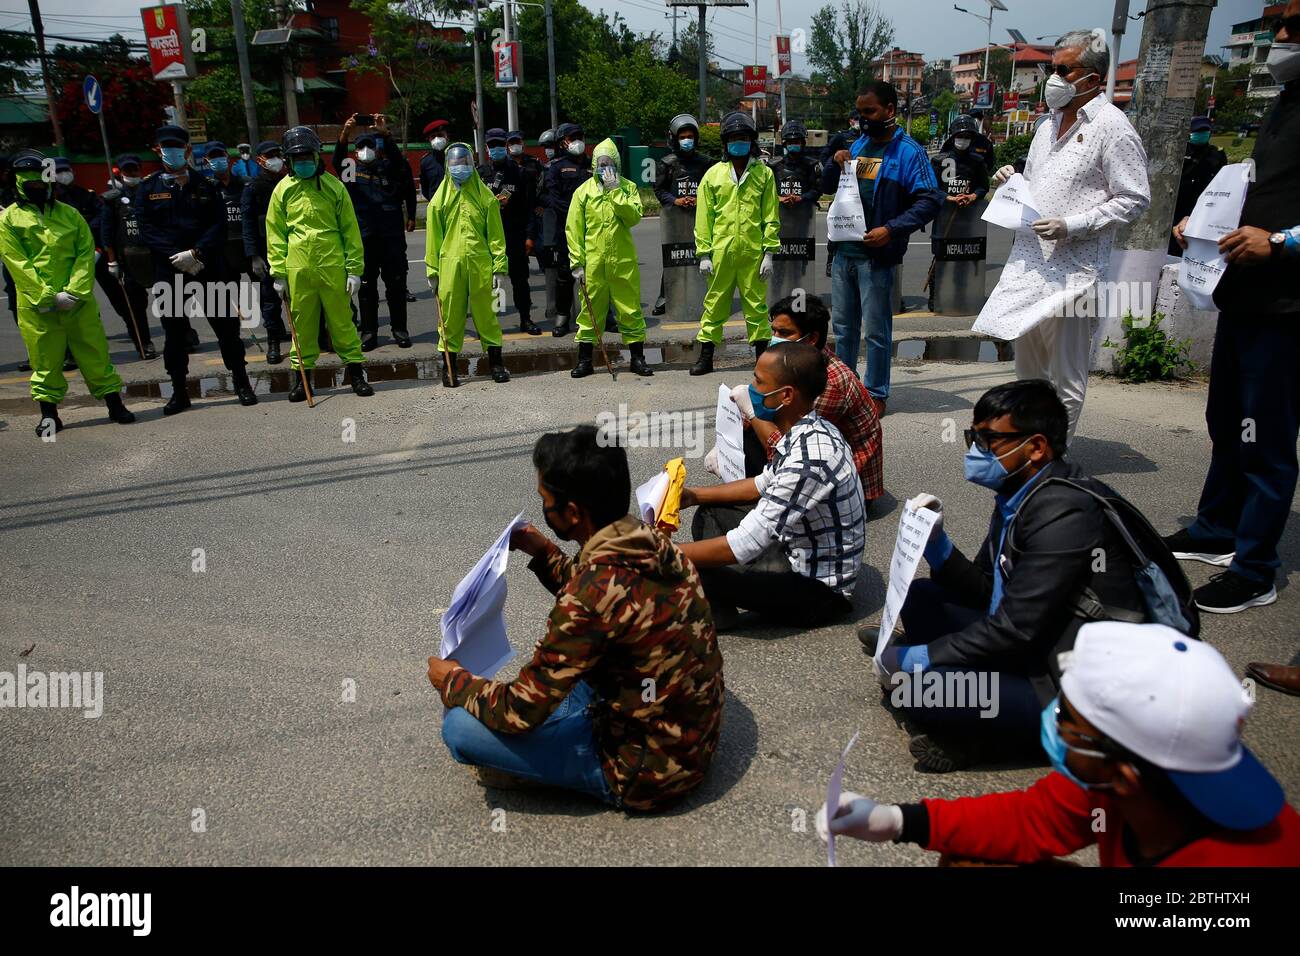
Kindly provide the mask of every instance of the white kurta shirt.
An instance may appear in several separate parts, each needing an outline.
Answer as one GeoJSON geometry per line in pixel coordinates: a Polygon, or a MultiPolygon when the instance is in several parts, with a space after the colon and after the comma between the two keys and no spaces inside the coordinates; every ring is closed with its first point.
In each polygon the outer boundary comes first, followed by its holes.
{"type": "Polygon", "coordinates": [[[1055,241],[1041,239],[1030,229],[1017,230],[1009,257],[997,285],[973,327],[974,331],[1006,340],[1016,339],[1046,319],[1077,313],[1076,303],[1106,275],[1117,226],[1135,221],[1151,203],[1146,154],[1139,136],[1121,110],[1099,95],[1080,108],[1075,124],[1061,136],[1062,112],[1056,112],[1038,128],[1030,147],[1024,174],[1041,218],[1063,218],[1069,231],[1066,238],[1055,241]]]}

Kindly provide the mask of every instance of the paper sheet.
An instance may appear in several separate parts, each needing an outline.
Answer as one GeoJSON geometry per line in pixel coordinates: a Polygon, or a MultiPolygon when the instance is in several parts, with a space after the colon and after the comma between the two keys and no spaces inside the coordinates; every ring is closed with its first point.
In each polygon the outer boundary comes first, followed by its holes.
{"type": "Polygon", "coordinates": [[[665,469],[638,487],[635,492],[640,517],[644,523],[653,526],[657,523],[659,512],[663,506],[669,485],[669,475],[665,469]]]}
{"type": "Polygon", "coordinates": [[[1184,237],[1216,241],[1238,228],[1251,174],[1251,164],[1239,163],[1223,166],[1198,197],[1195,207],[1184,230],[1184,237]]]}
{"type": "Polygon", "coordinates": [[[827,844],[828,848],[828,866],[832,867],[836,866],[835,853],[835,836],[829,832],[829,825],[838,810],[843,778],[847,756],[858,739],[860,731],[855,734],[844,750],[835,770],[832,775],[828,784],[826,801],[828,836],[827,844]]]}
{"type": "Polygon", "coordinates": [[[679,527],[681,491],[685,484],[686,472],[683,458],[677,458],[669,461],[661,472],[637,487],[635,493],[638,505],[638,513],[642,521],[652,527],[674,531],[679,527]]]}
{"type": "Polygon", "coordinates": [[[1031,223],[1041,218],[1037,210],[1035,201],[1028,183],[1021,174],[1017,173],[1008,179],[994,194],[980,218],[993,224],[1009,229],[1027,229],[1031,223]]]}
{"type": "Polygon", "coordinates": [[[894,628],[932,529],[939,516],[939,512],[926,508],[916,509],[910,501],[905,504],[900,518],[896,542],[890,565],[890,572],[886,599],[881,618],[880,633],[874,658],[877,668],[882,668],[882,658],[894,628]]]}
{"type": "Polygon", "coordinates": [[[1218,240],[1192,237],[1186,237],[1188,246],[1183,255],[1178,274],[1178,286],[1193,307],[1201,310],[1214,311],[1218,308],[1214,303],[1213,294],[1227,267],[1226,258],[1218,252],[1218,240]]]}
{"type": "Polygon", "coordinates": [[[449,606],[440,621],[442,637],[439,654],[444,659],[454,657],[458,663],[476,676],[491,678],[513,654],[506,635],[503,610],[507,592],[506,569],[509,556],[509,538],[513,531],[526,523],[521,512],[509,524],[494,543],[456,587],[449,606]]]}
{"type": "Polygon", "coordinates": [[[719,385],[715,421],[719,470],[719,476],[724,483],[743,479],[745,475],[743,421],[739,408],[731,398],[731,389],[724,385],[719,385]]]}
{"type": "Polygon", "coordinates": [[[857,179],[857,167],[859,160],[854,159],[846,163],[842,171],[836,193],[827,212],[827,237],[829,242],[862,242],[867,231],[866,220],[857,179]]]}

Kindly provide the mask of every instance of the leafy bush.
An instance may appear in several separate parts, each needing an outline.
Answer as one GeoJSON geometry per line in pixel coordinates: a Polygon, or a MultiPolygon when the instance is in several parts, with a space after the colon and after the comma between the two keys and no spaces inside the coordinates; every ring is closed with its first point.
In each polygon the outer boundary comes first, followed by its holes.
{"type": "Polygon", "coordinates": [[[1026,158],[1033,138],[1032,134],[1010,137],[995,147],[995,169],[1007,165],[1012,165],[1026,158]]]}
{"type": "Polygon", "coordinates": [[[1159,327],[1166,315],[1157,312],[1148,320],[1135,320],[1131,312],[1121,320],[1126,340],[1122,346],[1108,338],[1102,343],[1103,347],[1119,349],[1116,356],[1116,372],[1121,378],[1134,383],[1169,380],[1180,378],[1180,370],[1193,371],[1194,366],[1189,357],[1191,339],[1175,340],[1159,327]]]}

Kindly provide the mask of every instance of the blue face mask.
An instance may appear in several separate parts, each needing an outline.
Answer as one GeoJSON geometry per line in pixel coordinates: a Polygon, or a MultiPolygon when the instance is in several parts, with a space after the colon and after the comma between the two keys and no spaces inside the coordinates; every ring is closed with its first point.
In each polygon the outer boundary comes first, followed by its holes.
{"type": "Polygon", "coordinates": [[[767,393],[760,393],[751,382],[748,386],[749,397],[754,410],[755,417],[768,422],[775,421],[779,408],[770,408],[765,405],[765,398],[781,390],[777,389],[767,393]]]}
{"type": "Polygon", "coordinates": [[[473,172],[472,166],[460,164],[462,165],[452,166],[449,171],[449,175],[457,185],[462,185],[469,179],[473,172]]]}
{"type": "Polygon", "coordinates": [[[186,166],[186,149],[183,147],[162,147],[160,151],[162,160],[165,165],[171,169],[178,170],[186,166]]]}
{"type": "Polygon", "coordinates": [[[966,480],[997,492],[1009,478],[1028,467],[1028,461],[1013,473],[1008,473],[1000,460],[1017,451],[1027,443],[1028,438],[1022,444],[998,457],[990,451],[984,451],[972,444],[965,455],[964,466],[966,480]]]}
{"type": "Polygon", "coordinates": [[[773,335],[769,341],[769,347],[785,344],[791,344],[803,342],[807,335],[794,339],[785,339],[775,335],[773,335]]]}
{"type": "Polygon", "coordinates": [[[749,156],[751,149],[750,143],[745,140],[736,140],[728,143],[726,147],[728,154],[733,157],[739,158],[749,156]]]}
{"type": "Polygon", "coordinates": [[[489,147],[489,156],[492,161],[497,162],[503,161],[507,158],[508,152],[507,147],[489,147]]]}
{"type": "Polygon", "coordinates": [[[209,164],[213,171],[217,173],[225,173],[229,167],[229,160],[225,157],[219,157],[208,160],[209,164]]]}
{"type": "Polygon", "coordinates": [[[804,147],[800,144],[790,144],[785,147],[786,153],[796,154],[800,153],[804,147]]]}
{"type": "Polygon", "coordinates": [[[314,177],[317,171],[317,163],[315,159],[297,159],[293,161],[292,166],[293,172],[296,177],[302,179],[314,177]]]}
{"type": "Polygon", "coordinates": [[[693,150],[695,143],[694,139],[685,139],[679,140],[678,145],[680,150],[686,152],[693,150]]]}
{"type": "Polygon", "coordinates": [[[1204,145],[1210,143],[1211,131],[1207,130],[1203,130],[1190,133],[1190,143],[1197,145],[1204,145]]]}
{"type": "Polygon", "coordinates": [[[1113,784],[1090,784],[1082,780],[1069,770],[1066,764],[1066,754],[1071,749],[1088,756],[1106,758],[1110,756],[1099,751],[1070,748],[1060,735],[1057,723],[1057,711],[1059,707],[1059,694],[1043,710],[1041,716],[1040,741],[1054,770],[1058,772],[1083,789],[1104,790],[1113,788],[1113,784]]]}

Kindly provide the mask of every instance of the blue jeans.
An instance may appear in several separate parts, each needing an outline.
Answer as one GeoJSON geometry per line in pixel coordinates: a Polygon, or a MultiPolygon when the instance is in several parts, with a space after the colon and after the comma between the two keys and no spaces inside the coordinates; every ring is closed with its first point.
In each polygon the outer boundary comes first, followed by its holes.
{"type": "Polygon", "coordinates": [[[894,268],[840,252],[834,258],[832,270],[832,325],[835,336],[835,350],[838,357],[855,372],[864,324],[866,330],[867,354],[863,380],[870,394],[879,399],[887,399],[890,391],[890,369],[892,354],[892,293],[894,268]]]}
{"type": "Polygon", "coordinates": [[[443,715],[442,737],[453,759],[462,764],[492,768],[527,780],[586,793],[612,805],[615,800],[606,782],[595,740],[593,722],[587,708],[596,701],[594,692],[586,682],[579,682],[542,725],[526,733],[506,734],[491,730],[461,707],[452,708],[443,715]]]}

